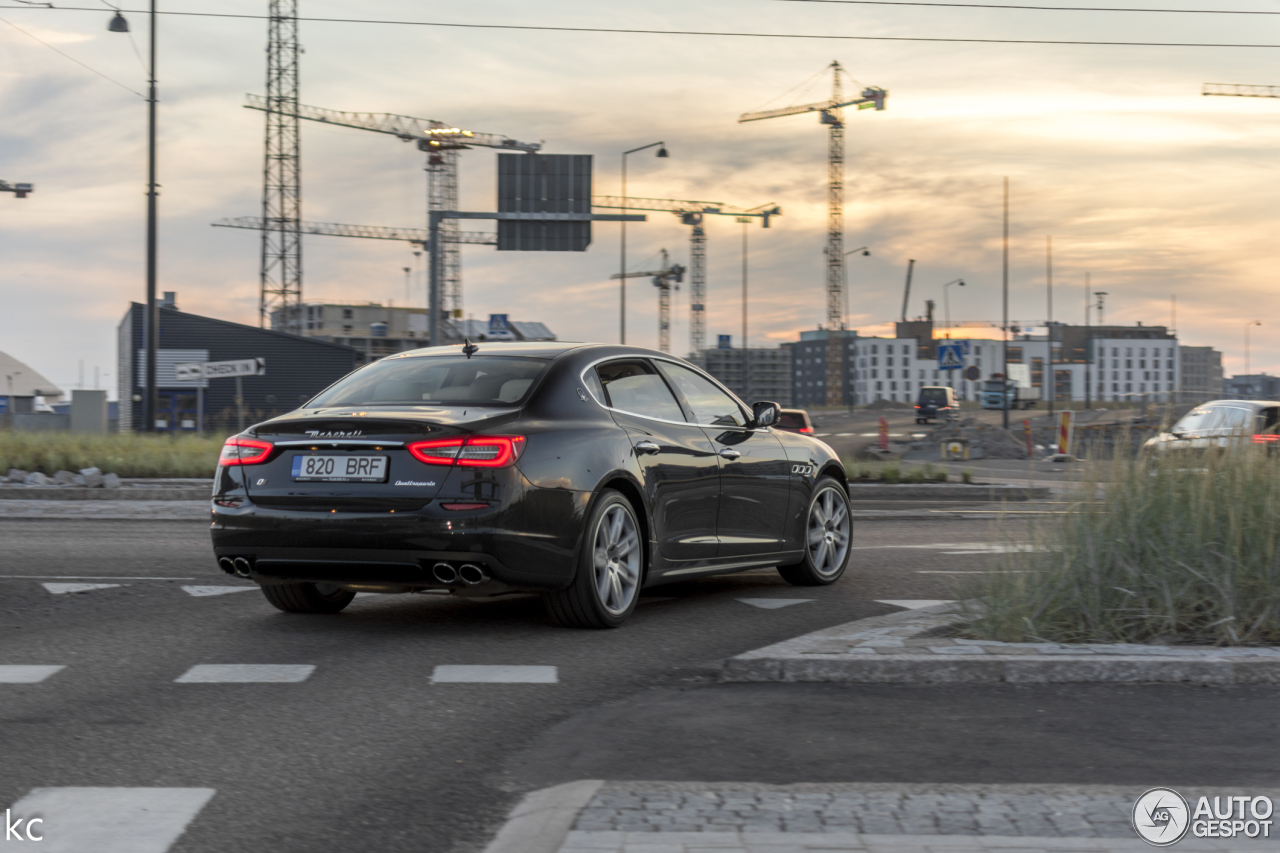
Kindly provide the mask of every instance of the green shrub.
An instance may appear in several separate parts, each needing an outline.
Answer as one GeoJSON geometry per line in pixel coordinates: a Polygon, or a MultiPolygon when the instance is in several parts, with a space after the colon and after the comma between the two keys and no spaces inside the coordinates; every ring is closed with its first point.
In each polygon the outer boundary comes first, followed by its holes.
{"type": "Polygon", "coordinates": [[[0,475],[13,468],[29,471],[41,471],[50,475],[59,470],[77,471],[84,468],[97,467],[105,473],[115,473],[123,477],[145,478],[150,477],[212,477],[225,436],[203,437],[187,434],[177,436],[128,433],[104,434],[89,434],[60,431],[26,431],[0,430],[0,475]]]}
{"type": "Polygon", "coordinates": [[[1230,452],[1165,454],[1161,459],[1123,458],[1090,462],[1066,513],[1034,526],[1030,546],[1007,547],[996,570],[979,578],[969,592],[983,605],[969,614],[969,636],[1010,641],[1109,642],[1193,642],[1232,645],[1280,642],[1280,459],[1252,446],[1230,452]]]}

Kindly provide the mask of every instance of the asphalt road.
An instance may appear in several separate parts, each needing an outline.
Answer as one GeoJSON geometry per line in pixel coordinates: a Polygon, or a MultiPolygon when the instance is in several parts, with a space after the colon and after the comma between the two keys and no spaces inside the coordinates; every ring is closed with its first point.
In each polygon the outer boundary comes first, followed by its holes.
{"type": "Polygon", "coordinates": [[[205,788],[217,791],[170,849],[178,853],[241,851],[472,851],[481,849],[515,801],[527,790],[571,778],[749,781],[1120,781],[1216,781],[1234,767],[1233,784],[1277,779],[1265,745],[1276,743],[1275,689],[1081,688],[933,688],[715,684],[706,676],[706,663],[820,628],[897,609],[879,600],[951,598],[988,563],[995,534],[989,520],[900,520],[858,523],[854,570],[833,588],[790,588],[769,570],[653,589],[625,628],[604,633],[551,626],[533,597],[480,601],[432,596],[363,596],[337,617],[277,613],[251,585],[222,576],[212,564],[204,524],[181,522],[0,521],[0,664],[65,666],[39,684],[0,683],[0,807],[16,802],[34,788],[72,786],[205,788]],[[188,683],[176,681],[196,665],[313,665],[304,680],[278,683],[188,683]],[[555,666],[555,683],[439,683],[436,666],[555,666]],[[56,594],[44,584],[118,584],[56,594]]]}

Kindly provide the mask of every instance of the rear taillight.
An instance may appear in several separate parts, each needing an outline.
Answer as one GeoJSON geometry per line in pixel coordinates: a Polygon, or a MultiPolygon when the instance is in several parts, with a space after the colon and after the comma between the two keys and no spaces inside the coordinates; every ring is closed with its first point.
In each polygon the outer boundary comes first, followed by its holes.
{"type": "Polygon", "coordinates": [[[1256,434],[1252,436],[1253,443],[1266,444],[1280,442],[1280,434],[1256,434]]]}
{"type": "Polygon", "coordinates": [[[434,465],[456,465],[464,467],[487,467],[496,468],[510,466],[517,460],[523,448],[525,439],[521,436],[474,435],[466,438],[439,439],[412,443],[407,446],[408,452],[421,462],[434,465]]]}
{"type": "Polygon", "coordinates": [[[259,464],[266,461],[274,446],[269,442],[237,436],[233,436],[227,439],[222,449],[219,461],[219,466],[231,466],[259,464]]]}
{"type": "Polygon", "coordinates": [[[799,428],[798,432],[808,434],[814,433],[814,428],[810,426],[799,428]]]}

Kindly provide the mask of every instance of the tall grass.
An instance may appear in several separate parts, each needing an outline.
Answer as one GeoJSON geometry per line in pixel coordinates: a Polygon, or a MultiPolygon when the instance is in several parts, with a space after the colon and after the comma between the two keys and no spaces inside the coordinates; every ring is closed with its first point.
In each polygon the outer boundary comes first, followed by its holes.
{"type": "Polygon", "coordinates": [[[969,636],[1009,641],[1108,642],[1191,642],[1227,645],[1280,643],[1280,457],[1268,455],[1263,448],[1248,447],[1197,455],[1170,452],[1161,458],[1123,457],[1089,463],[1067,513],[1033,527],[1031,548],[1007,548],[996,571],[981,577],[970,591],[983,606],[972,608],[966,630],[969,636]]]}
{"type": "Polygon", "coordinates": [[[99,434],[72,433],[63,431],[28,431],[0,430],[0,476],[12,468],[28,471],[39,471],[51,475],[59,470],[77,471],[84,468],[97,467],[105,473],[115,473],[123,477],[195,477],[212,478],[224,437],[146,435],[133,433],[99,434]]]}
{"type": "Polygon", "coordinates": [[[927,463],[922,466],[905,467],[897,460],[863,460],[846,457],[842,459],[848,479],[866,482],[903,483],[923,483],[948,482],[948,475],[946,469],[935,469],[932,465],[927,463]]]}

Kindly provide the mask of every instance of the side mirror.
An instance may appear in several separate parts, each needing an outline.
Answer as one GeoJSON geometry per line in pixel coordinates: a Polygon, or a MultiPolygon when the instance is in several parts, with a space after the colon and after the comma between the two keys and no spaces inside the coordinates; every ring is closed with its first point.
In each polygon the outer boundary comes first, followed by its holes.
{"type": "Polygon", "coordinates": [[[779,419],[779,406],[777,403],[768,401],[760,401],[754,403],[752,407],[753,413],[753,427],[769,427],[775,425],[779,419]]]}

